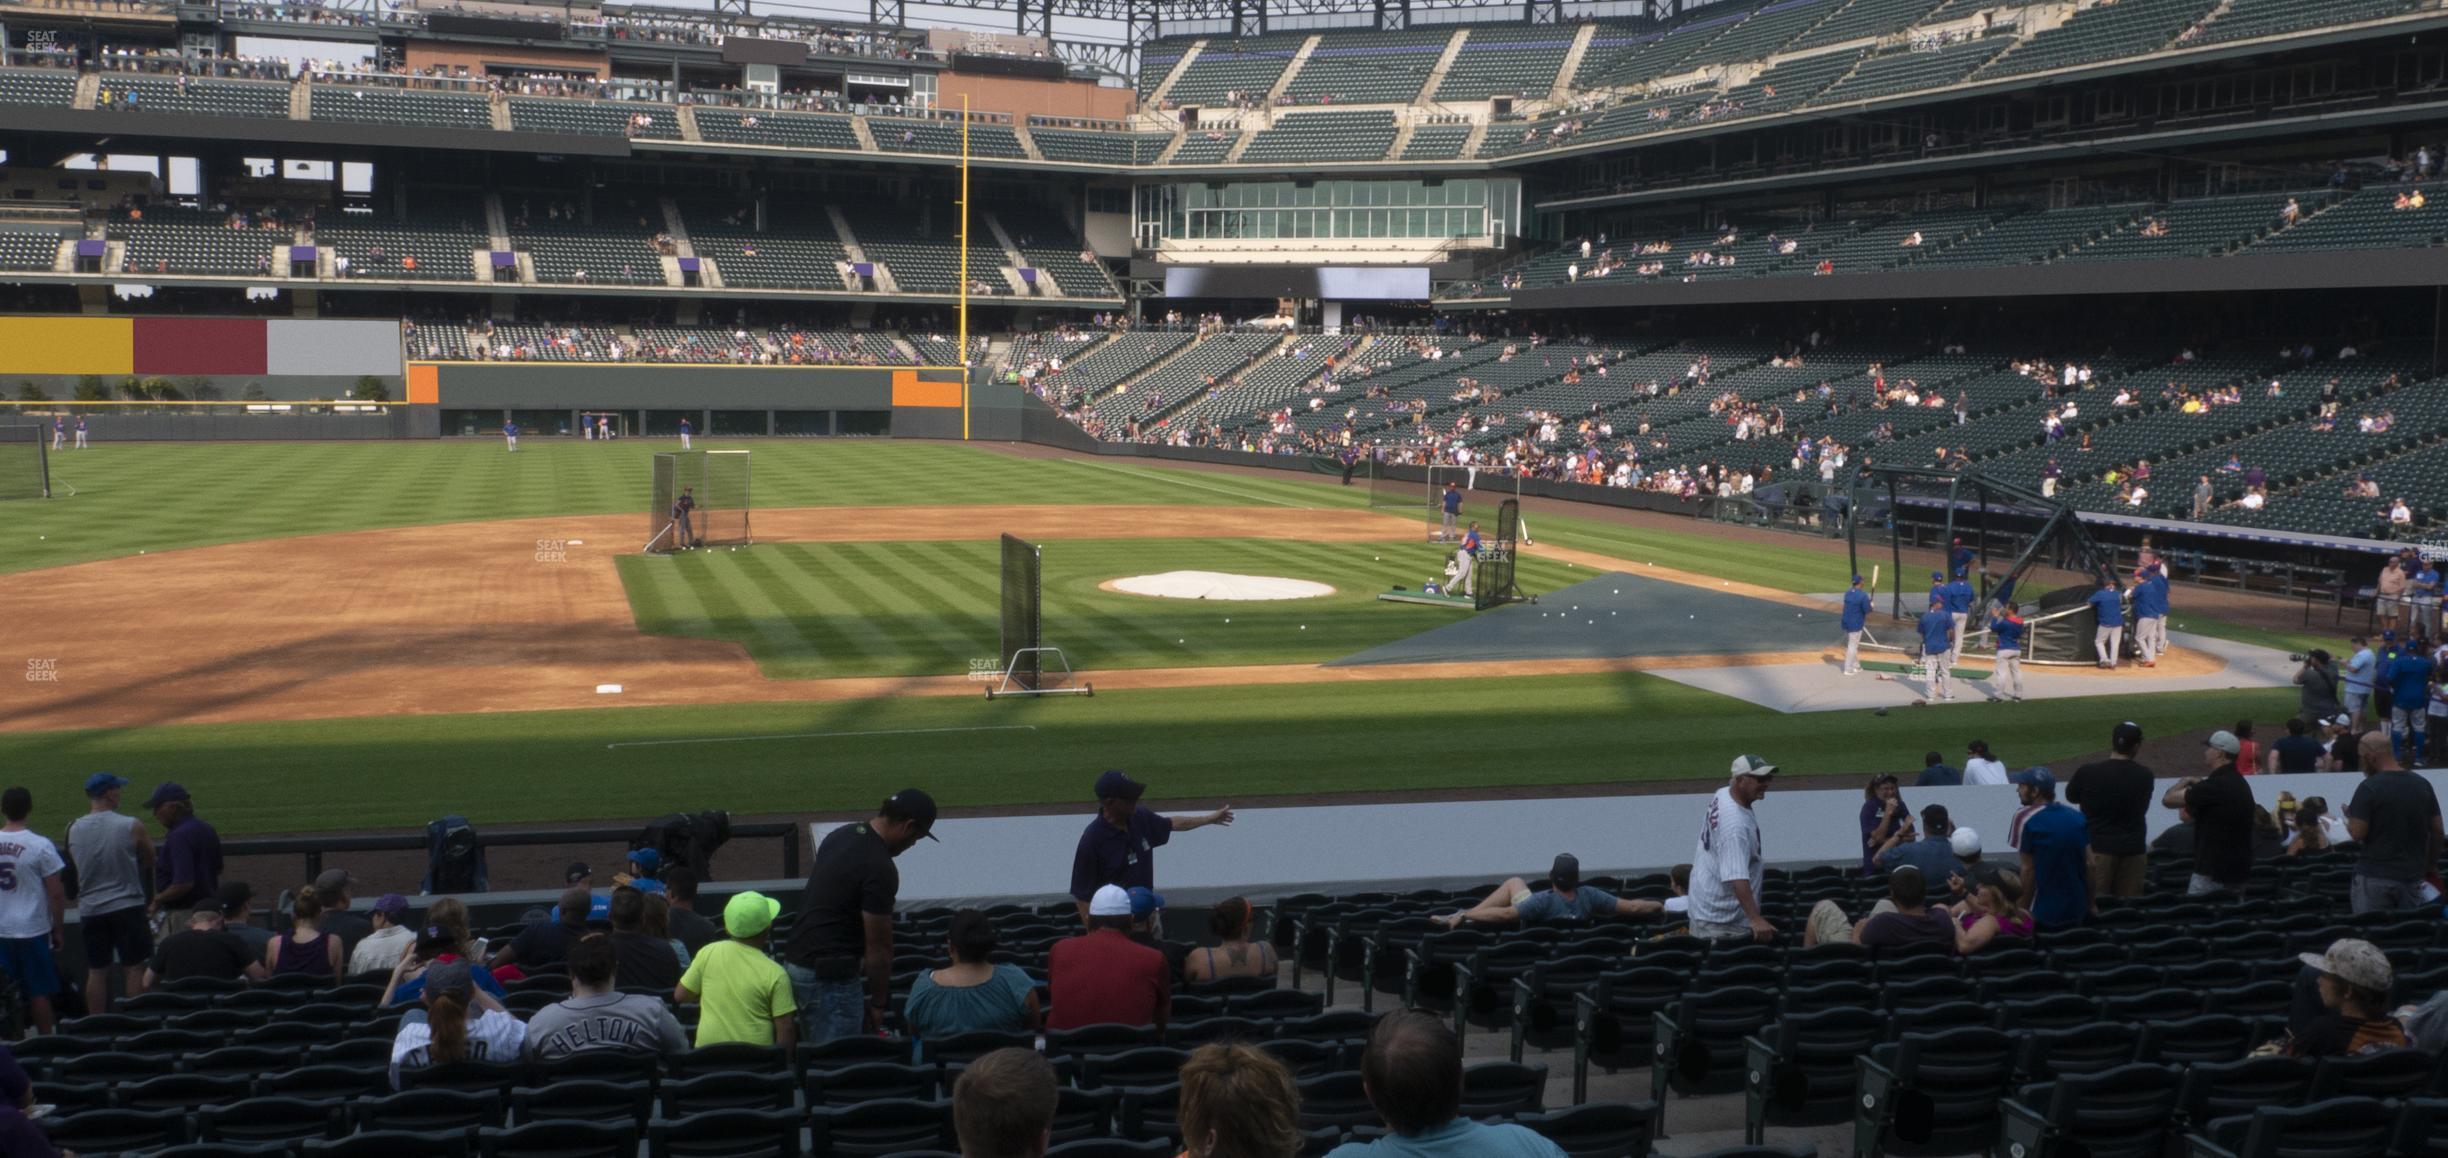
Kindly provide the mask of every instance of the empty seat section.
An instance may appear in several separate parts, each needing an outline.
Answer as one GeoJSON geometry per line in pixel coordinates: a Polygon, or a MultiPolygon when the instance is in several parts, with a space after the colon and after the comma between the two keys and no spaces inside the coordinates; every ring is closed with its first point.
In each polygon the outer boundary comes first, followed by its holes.
{"type": "Polygon", "coordinates": [[[667,106],[628,103],[512,97],[507,102],[513,130],[522,132],[677,140],[681,137],[675,113],[667,106]]]}
{"type": "Polygon", "coordinates": [[[1170,133],[1120,133],[1031,127],[1030,133],[1044,159],[1051,161],[1124,165],[1153,163],[1171,139],[1170,133]]]}
{"type": "Polygon", "coordinates": [[[1239,133],[1236,129],[1200,128],[1186,131],[1181,143],[1170,159],[1170,164],[1215,164],[1224,162],[1239,139],[1239,133]]]}
{"type": "Polygon", "coordinates": [[[2312,28],[2330,27],[2400,15],[2426,6],[2419,0],[2324,0],[2316,5],[2298,0],[2235,0],[2210,23],[2201,35],[2186,44],[2208,44],[2286,34],[2312,28]]]}
{"type": "Polygon", "coordinates": [[[1800,37],[1790,46],[1797,50],[1860,39],[1886,36],[1908,29],[1929,15],[1938,6],[1939,0],[1852,0],[1800,37]]]}
{"type": "Polygon", "coordinates": [[[1524,27],[1487,26],[1471,28],[1432,96],[1437,101],[1484,100],[1494,96],[1545,97],[1552,89],[1579,30],[1574,24],[1524,27]]]}
{"type": "Polygon", "coordinates": [[[659,204],[649,196],[598,192],[592,221],[534,219],[510,224],[513,249],[530,254],[537,281],[564,284],[664,284],[666,279],[651,240],[664,229],[659,204]]]}
{"type": "Polygon", "coordinates": [[[2343,250],[2430,247],[2448,243],[2448,208],[2426,196],[2426,206],[2420,209],[2396,207],[2400,190],[2388,186],[2361,190],[2324,209],[2310,213],[2296,225],[2265,236],[2246,247],[2249,254],[2314,250],[2343,250]]]}
{"type": "Polygon", "coordinates": [[[822,207],[787,203],[785,198],[770,198],[763,230],[756,228],[754,213],[746,206],[714,199],[695,199],[681,203],[695,255],[712,261],[726,287],[775,288],[839,291],[850,288],[842,267],[849,259],[829,216],[822,207]]]}
{"type": "Polygon", "coordinates": [[[1981,79],[2020,75],[2149,53],[2165,47],[2214,8],[2218,0],[2122,0],[2118,3],[2080,10],[2063,24],[2033,35],[1981,71],[1981,79]]]}
{"type": "Polygon", "coordinates": [[[120,74],[105,74],[100,78],[97,106],[122,111],[225,117],[287,118],[290,112],[290,86],[284,83],[120,74]]]}
{"type": "Polygon", "coordinates": [[[1415,29],[1389,32],[1326,32],[1285,89],[1285,95],[1300,104],[1408,103],[1417,97],[1454,32],[1450,29],[1415,29]]]}
{"type": "Polygon", "coordinates": [[[328,212],[317,218],[314,242],[349,260],[346,276],[396,278],[414,280],[466,281],[476,279],[475,252],[491,248],[481,198],[475,195],[410,190],[408,210],[405,214],[328,212]]]}
{"type": "Polygon", "coordinates": [[[46,271],[53,270],[63,235],[51,232],[12,230],[0,230],[0,268],[27,271],[46,271]]]}
{"type": "Polygon", "coordinates": [[[489,130],[492,126],[490,106],[486,97],[468,93],[380,87],[344,87],[317,84],[310,89],[309,119],[320,121],[400,124],[468,130],[489,130]]]}
{"type": "Polygon", "coordinates": [[[1402,160],[1447,160],[1460,158],[1474,128],[1470,123],[1453,124],[1423,124],[1414,126],[1411,137],[1404,147],[1402,160]]]}
{"type": "MultiPolygon", "coordinates": [[[[932,228],[923,228],[898,206],[849,205],[841,207],[857,242],[869,260],[883,263],[902,292],[950,295],[960,293],[960,252],[956,225],[949,221],[935,222],[932,228]]],[[[974,293],[1008,294],[1012,291],[999,272],[1009,259],[982,224],[972,229],[969,269],[974,293]]]]}
{"type": "MultiPolygon", "coordinates": [[[[961,125],[958,119],[920,119],[869,117],[867,126],[879,149],[890,152],[960,155],[962,151],[961,125]]],[[[970,125],[968,149],[972,157],[1024,158],[1026,154],[1009,126],[973,120],[970,125]]]]}
{"type": "Polygon", "coordinates": [[[1052,279],[1066,297],[1097,298],[1119,298],[1120,291],[1102,265],[1080,259],[1085,243],[1058,211],[1034,206],[996,208],[994,215],[1029,265],[1052,279]]]}
{"type": "Polygon", "coordinates": [[[1774,55],[1840,7],[1844,0],[1780,0],[1760,7],[1747,19],[1728,29],[1684,62],[1687,68],[1756,60],[1774,55]]]}
{"type": "Polygon", "coordinates": [[[699,107],[694,114],[700,137],[708,142],[854,151],[861,149],[850,117],[709,107],[699,107]]]}
{"type": "Polygon", "coordinates": [[[0,69],[0,104],[68,106],[74,101],[77,76],[74,72],[55,69],[0,69]]]}
{"type": "Polygon", "coordinates": [[[238,276],[263,274],[276,270],[285,272],[286,250],[294,241],[294,231],[288,228],[265,229],[250,224],[234,228],[232,214],[157,205],[143,209],[141,218],[124,217],[114,221],[109,233],[124,242],[126,272],[238,276]]]}
{"type": "Polygon", "coordinates": [[[1238,159],[1243,163],[1301,162],[1374,160],[1384,157],[1397,135],[1394,112],[1387,110],[1366,111],[1348,110],[1280,114],[1269,127],[1259,130],[1238,159]]]}
{"type": "Polygon", "coordinates": [[[1307,34],[1259,36],[1239,40],[1211,36],[1165,96],[1174,106],[1202,106],[1224,104],[1238,94],[1242,100],[1262,101],[1295,57],[1307,34]]]}
{"type": "Polygon", "coordinates": [[[1948,86],[1959,82],[2004,50],[2009,42],[2002,38],[1986,38],[1929,49],[1913,48],[1876,55],[1861,62],[1850,75],[1818,94],[1810,103],[1816,105],[1868,100],[1948,86]]]}

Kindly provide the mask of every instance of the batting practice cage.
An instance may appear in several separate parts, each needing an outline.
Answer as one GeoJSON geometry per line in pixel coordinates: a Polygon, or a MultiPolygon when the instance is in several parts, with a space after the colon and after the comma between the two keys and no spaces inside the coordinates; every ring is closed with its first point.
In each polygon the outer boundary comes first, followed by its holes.
{"type": "Polygon", "coordinates": [[[753,542],[750,530],[751,482],[750,451],[688,451],[655,453],[654,457],[648,552],[663,552],[718,545],[741,545],[753,542]],[[676,517],[675,503],[685,493],[691,500],[685,535],[676,517]]]}
{"type": "MultiPolygon", "coordinates": [[[[2103,581],[2116,577],[2111,555],[2091,538],[2073,507],[2029,488],[1968,472],[1929,468],[1873,466],[1866,473],[1861,499],[1882,503],[1897,521],[1918,514],[1934,522],[1942,551],[1968,553],[1963,577],[1975,587],[1977,600],[1960,645],[1966,654],[1993,652],[1994,643],[1987,628],[1992,610],[2009,605],[2025,615],[2029,637],[2023,649],[2024,662],[2034,664],[2090,664],[2098,661],[2092,637],[2097,615],[2087,600],[2103,581]],[[2030,582],[2044,567],[2070,571],[2081,577],[2074,585],[2038,592],[2030,582]],[[1993,569],[1991,546],[2001,546],[2002,571],[1993,569]]],[[[1902,555],[1904,528],[1899,525],[1889,539],[1889,559],[1877,564],[1879,595],[1888,598],[1893,619],[1884,635],[1875,621],[1863,640],[1864,648],[1917,654],[1920,646],[1909,625],[1929,605],[1921,571],[1908,574],[1902,555]]],[[[1854,519],[1848,529],[1854,574],[1872,574],[1861,553],[1864,520],[1854,519]]]]}
{"type": "Polygon", "coordinates": [[[44,427],[31,425],[0,425],[0,500],[50,497],[44,427]]]}

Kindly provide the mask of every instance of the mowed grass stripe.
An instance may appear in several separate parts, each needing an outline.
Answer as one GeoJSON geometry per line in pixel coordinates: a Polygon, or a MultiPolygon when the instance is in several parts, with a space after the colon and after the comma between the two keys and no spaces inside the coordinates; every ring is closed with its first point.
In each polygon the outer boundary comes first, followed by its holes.
{"type": "Polygon", "coordinates": [[[810,641],[814,654],[778,650],[759,656],[760,663],[779,661],[859,661],[862,671],[867,663],[898,660],[904,653],[899,644],[876,626],[873,616],[836,611],[824,600],[840,594],[841,582],[830,577],[829,547],[810,544],[789,544],[770,549],[761,546],[740,553],[744,568],[758,576],[758,581],[789,600],[781,613],[792,619],[795,635],[810,641]]]}
{"type": "Polygon", "coordinates": [[[881,587],[871,581],[876,569],[860,544],[833,544],[811,549],[806,558],[807,570],[817,595],[813,608],[826,624],[853,640],[866,662],[845,674],[942,674],[947,657],[919,644],[897,610],[887,606],[881,587]]]}
{"type": "Polygon", "coordinates": [[[742,621],[742,626],[755,634],[749,645],[752,654],[799,655],[817,649],[819,643],[802,628],[803,621],[793,610],[804,605],[804,593],[797,584],[765,567],[754,551],[723,552],[692,559],[742,621]]]}
{"type": "MultiPolygon", "coordinates": [[[[990,644],[997,634],[986,624],[974,597],[941,580],[942,568],[938,558],[925,551],[895,550],[873,552],[878,577],[894,605],[904,607],[909,624],[930,641],[937,653],[965,664],[970,657],[994,654],[990,644]]],[[[984,560],[978,557],[972,565],[984,567],[984,560]]]]}
{"type": "MultiPolygon", "coordinates": [[[[998,544],[943,542],[907,543],[907,552],[936,601],[937,617],[964,639],[994,641],[1000,636],[1000,552],[998,544]]],[[[983,654],[992,654],[991,646],[983,654]]]]}

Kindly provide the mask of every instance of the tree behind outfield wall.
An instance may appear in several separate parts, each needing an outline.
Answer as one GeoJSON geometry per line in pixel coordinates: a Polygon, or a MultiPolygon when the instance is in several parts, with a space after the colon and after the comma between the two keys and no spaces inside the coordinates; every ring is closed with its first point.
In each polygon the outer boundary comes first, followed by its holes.
{"type": "Polygon", "coordinates": [[[74,390],[74,397],[76,401],[87,402],[108,401],[111,397],[110,389],[103,378],[97,375],[85,375],[80,377],[74,390]]]}
{"type": "Polygon", "coordinates": [[[50,399],[46,392],[30,381],[21,380],[18,387],[17,396],[20,401],[33,402],[49,401],[50,399]]]}
{"type": "Polygon", "coordinates": [[[374,375],[363,375],[358,378],[349,396],[354,400],[370,402],[386,402],[390,400],[387,385],[382,378],[374,375]]]}

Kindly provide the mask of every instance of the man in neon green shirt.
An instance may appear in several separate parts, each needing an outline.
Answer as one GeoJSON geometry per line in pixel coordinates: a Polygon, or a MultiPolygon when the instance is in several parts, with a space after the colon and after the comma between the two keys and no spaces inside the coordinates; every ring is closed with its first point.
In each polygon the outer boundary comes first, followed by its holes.
{"type": "Polygon", "coordinates": [[[798,1041],[794,1018],[797,1007],[788,975],[766,950],[770,926],[780,907],[778,902],[752,890],[733,896],[724,909],[723,923],[729,939],[708,945],[696,955],[675,990],[675,1003],[698,1002],[700,1009],[695,1044],[698,1048],[729,1042],[778,1046],[787,1051],[798,1041]]]}

